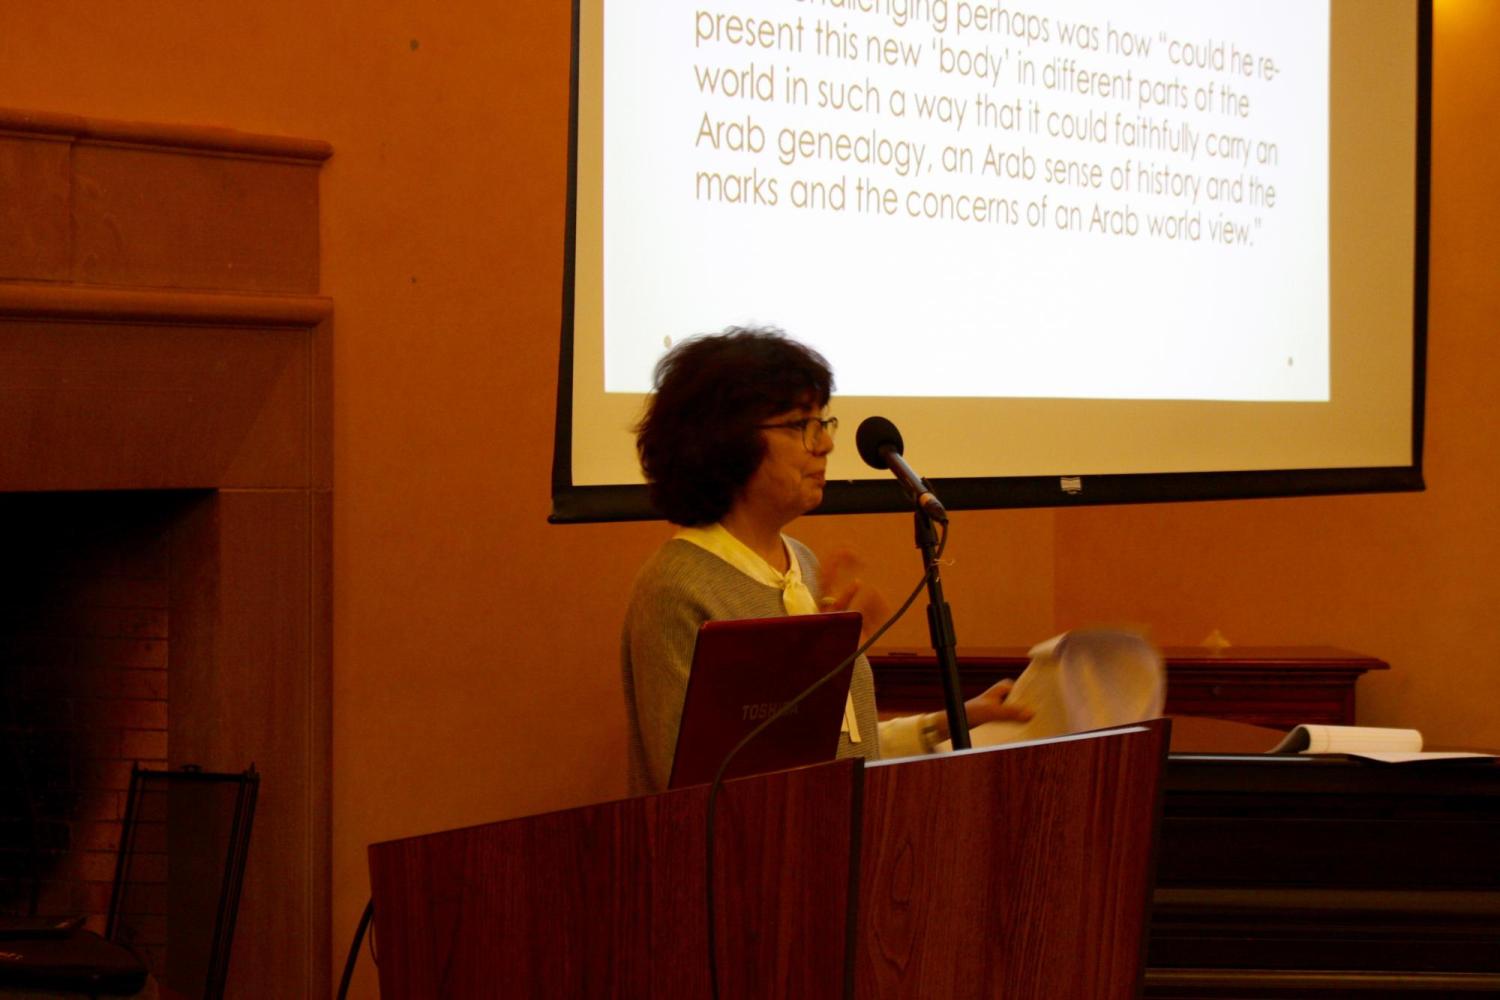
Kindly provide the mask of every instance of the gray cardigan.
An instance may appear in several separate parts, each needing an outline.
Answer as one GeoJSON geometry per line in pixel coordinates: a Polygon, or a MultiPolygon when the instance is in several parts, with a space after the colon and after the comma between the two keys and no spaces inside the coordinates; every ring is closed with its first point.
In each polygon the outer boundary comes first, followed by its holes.
{"type": "MultiPolygon", "coordinates": [[[[630,794],[646,794],[664,789],[669,777],[697,632],[704,621],[785,616],[780,590],[755,581],[714,554],[689,541],[674,539],[664,544],[643,566],[635,581],[623,629],[621,654],[629,745],[630,794]]],[[[872,759],[879,757],[879,742],[872,673],[867,660],[861,656],[855,665],[850,689],[862,742],[853,744],[846,733],[840,736],[837,757],[861,756],[872,759]]],[[[818,560],[804,545],[788,538],[801,567],[804,582],[816,600],[821,594],[818,560]]]]}

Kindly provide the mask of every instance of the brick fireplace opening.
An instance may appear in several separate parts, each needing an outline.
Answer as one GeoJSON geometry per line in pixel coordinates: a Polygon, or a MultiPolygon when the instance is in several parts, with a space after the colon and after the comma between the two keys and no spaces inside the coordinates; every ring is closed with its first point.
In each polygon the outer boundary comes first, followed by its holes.
{"type": "Polygon", "coordinates": [[[8,554],[0,578],[0,831],[0,909],[11,914],[79,914],[101,933],[108,907],[131,766],[165,769],[169,762],[170,526],[195,493],[24,494],[0,496],[0,549],[8,554]]]}

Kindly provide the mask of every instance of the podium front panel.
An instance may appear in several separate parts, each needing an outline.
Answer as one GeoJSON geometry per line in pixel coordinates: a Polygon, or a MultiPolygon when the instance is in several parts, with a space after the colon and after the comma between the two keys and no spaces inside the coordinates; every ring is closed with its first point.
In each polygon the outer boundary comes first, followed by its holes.
{"type": "Polygon", "coordinates": [[[865,772],[855,994],[863,1000],[900,997],[1001,998],[1008,1000],[1106,1000],[1140,995],[1155,836],[1169,725],[1159,721],[1112,732],[868,765],[865,772]]]}
{"type": "MultiPolygon", "coordinates": [[[[699,998],[709,995],[705,909],[705,825],[708,788],[698,787],[373,845],[369,852],[382,995],[403,998],[624,997],[699,998]]],[[[721,997],[839,997],[846,992],[851,870],[851,835],[858,806],[859,761],[838,762],[727,782],[719,797],[715,880],[721,997]]]]}

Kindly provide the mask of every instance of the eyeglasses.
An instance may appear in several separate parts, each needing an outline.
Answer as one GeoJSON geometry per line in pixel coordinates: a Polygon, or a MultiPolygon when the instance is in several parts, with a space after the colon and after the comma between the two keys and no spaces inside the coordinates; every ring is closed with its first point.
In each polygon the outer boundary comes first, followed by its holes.
{"type": "Polygon", "coordinates": [[[831,442],[835,436],[839,425],[838,417],[831,417],[824,419],[808,417],[794,420],[758,425],[758,429],[795,429],[800,432],[804,446],[809,451],[814,451],[824,436],[831,442]]]}

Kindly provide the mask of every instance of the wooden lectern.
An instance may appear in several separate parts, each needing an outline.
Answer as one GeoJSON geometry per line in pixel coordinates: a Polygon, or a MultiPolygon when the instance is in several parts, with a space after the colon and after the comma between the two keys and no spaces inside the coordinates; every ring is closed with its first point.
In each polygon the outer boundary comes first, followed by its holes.
{"type": "MultiPolygon", "coordinates": [[[[1159,722],[1029,744],[867,764],[849,760],[727,782],[719,798],[715,862],[717,954],[722,997],[880,997],[1126,998],[1140,995],[1167,722],[1159,722]]],[[[708,997],[704,886],[706,785],[660,794],[372,845],[369,852],[381,990],[386,998],[573,997],[708,997]]]]}

